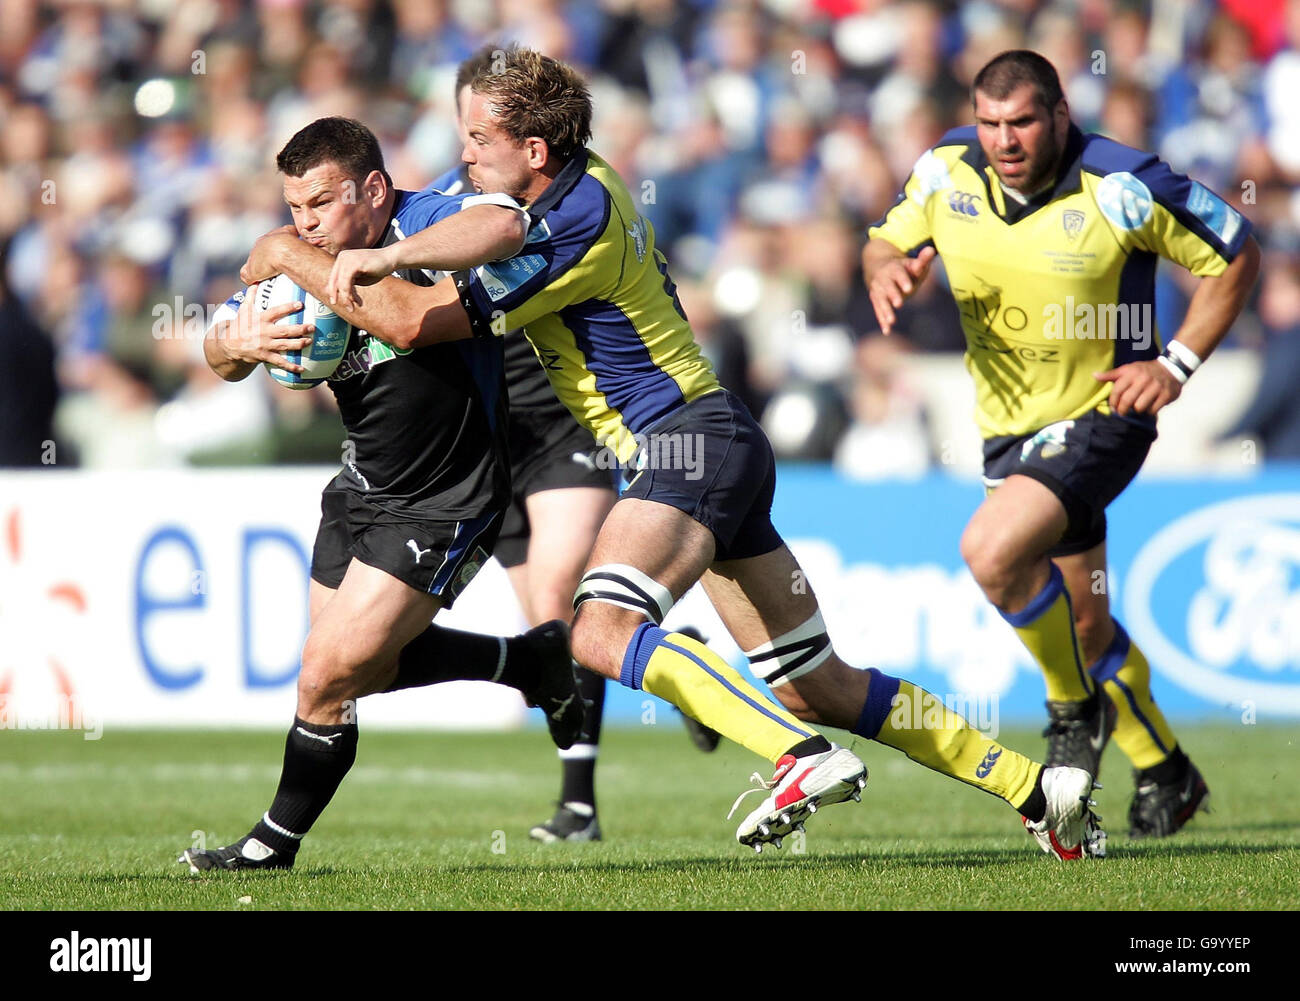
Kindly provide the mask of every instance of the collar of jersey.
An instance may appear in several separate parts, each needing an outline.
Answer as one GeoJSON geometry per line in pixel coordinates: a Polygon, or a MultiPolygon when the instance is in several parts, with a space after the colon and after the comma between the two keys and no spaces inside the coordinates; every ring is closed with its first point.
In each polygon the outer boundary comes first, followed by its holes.
{"type": "Polygon", "coordinates": [[[588,150],[582,149],[569,160],[533,205],[527,208],[532,224],[538,223],[577,183],[585,175],[588,165],[588,150]]]}
{"type": "Polygon", "coordinates": [[[1066,145],[1055,184],[1031,198],[1023,205],[1004,196],[994,171],[978,141],[970,144],[961,158],[978,174],[984,185],[988,202],[1008,225],[1013,225],[1060,197],[1081,190],[1081,167],[1080,160],[1085,141],[1083,133],[1071,122],[1066,145]]]}
{"type": "Polygon", "coordinates": [[[386,246],[390,243],[399,241],[393,225],[405,200],[414,193],[404,189],[397,189],[391,213],[383,229],[370,249],[374,249],[386,246]]]}

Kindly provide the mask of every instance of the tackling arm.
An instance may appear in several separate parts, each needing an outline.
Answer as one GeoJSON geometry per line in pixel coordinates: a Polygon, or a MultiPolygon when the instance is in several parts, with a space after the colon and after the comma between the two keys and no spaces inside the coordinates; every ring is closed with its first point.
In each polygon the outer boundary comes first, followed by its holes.
{"type": "MultiPolygon", "coordinates": [[[[349,323],[400,349],[471,337],[470,325],[451,281],[445,280],[430,288],[386,276],[375,283],[354,289],[351,296],[338,296],[332,308],[349,323]]],[[[466,209],[391,247],[355,253],[380,254],[418,239],[415,249],[422,257],[417,266],[434,270],[463,269],[512,255],[523,244],[524,226],[519,212],[493,205],[480,205],[466,209]]],[[[291,235],[278,230],[258,240],[241,275],[248,281],[280,273],[289,275],[298,285],[322,302],[330,302],[330,281],[337,259],[291,235]]],[[[392,267],[393,260],[415,260],[413,254],[403,250],[380,264],[383,274],[407,265],[400,263],[392,267]]]]}

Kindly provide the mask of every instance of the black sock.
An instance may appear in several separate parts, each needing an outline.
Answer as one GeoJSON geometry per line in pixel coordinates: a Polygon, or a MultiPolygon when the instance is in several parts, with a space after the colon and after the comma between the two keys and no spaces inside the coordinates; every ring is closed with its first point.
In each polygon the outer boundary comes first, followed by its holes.
{"type": "Polygon", "coordinates": [[[581,667],[574,667],[579,696],[588,703],[583,730],[573,748],[584,747],[583,754],[589,754],[584,748],[590,748],[589,756],[579,757],[565,757],[566,752],[561,752],[562,766],[562,780],[561,799],[562,803],[577,802],[595,806],[594,776],[596,765],[596,748],[599,742],[606,686],[604,677],[581,667]]]}
{"type": "Polygon", "coordinates": [[[357,724],[311,724],[296,717],[287,739],[281,778],[271,807],[250,833],[255,838],[274,850],[287,853],[296,853],[302,836],[308,831],[328,804],[355,760],[358,740],[357,724]]]}
{"type": "Polygon", "coordinates": [[[1160,785],[1172,785],[1185,778],[1190,763],[1188,758],[1177,744],[1174,749],[1165,760],[1149,768],[1139,771],[1139,781],[1152,781],[1160,785]]]}
{"type": "Polygon", "coordinates": [[[801,757],[813,754],[823,753],[832,750],[829,742],[824,736],[817,734],[802,741],[788,749],[785,753],[797,757],[801,757]]]}
{"type": "Polygon", "coordinates": [[[535,678],[534,659],[523,637],[504,638],[467,632],[431,625],[399,652],[397,676],[385,691],[392,691],[458,680],[478,680],[494,682],[521,690],[535,678]]]}
{"type": "Polygon", "coordinates": [[[1046,768],[1040,768],[1034,790],[1022,805],[1016,809],[1021,815],[1032,822],[1037,823],[1045,817],[1047,804],[1042,786],[1043,774],[1046,768]]]}

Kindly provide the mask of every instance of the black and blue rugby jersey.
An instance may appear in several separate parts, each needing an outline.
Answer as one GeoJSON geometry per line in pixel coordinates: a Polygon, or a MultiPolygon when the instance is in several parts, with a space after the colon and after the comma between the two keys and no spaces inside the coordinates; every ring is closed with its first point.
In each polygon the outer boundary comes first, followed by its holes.
{"type": "MultiPolygon", "coordinates": [[[[339,445],[347,484],[366,495],[367,502],[392,511],[444,520],[475,516],[491,505],[504,508],[510,497],[506,435],[507,406],[500,344],[494,341],[465,340],[413,349],[398,349],[363,330],[353,329],[344,357],[327,381],[337,400],[347,436],[339,445]]],[[[504,196],[447,195],[431,190],[416,192],[398,190],[392,218],[379,245],[386,246],[444,219],[469,204],[515,204],[504,196]]],[[[395,276],[422,286],[432,285],[441,275],[415,268],[395,276]]],[[[233,316],[244,296],[242,291],[226,303],[230,313],[217,312],[214,323],[233,316]]]]}

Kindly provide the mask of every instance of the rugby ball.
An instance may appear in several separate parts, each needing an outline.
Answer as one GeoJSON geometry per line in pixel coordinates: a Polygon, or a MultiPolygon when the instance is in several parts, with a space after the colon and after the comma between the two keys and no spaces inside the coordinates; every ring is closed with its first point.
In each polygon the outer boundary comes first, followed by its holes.
{"type": "Polygon", "coordinates": [[[258,283],[255,305],[260,311],[290,302],[302,302],[305,308],[276,322],[286,325],[314,323],[315,331],[312,343],[303,349],[286,352],[287,359],[304,367],[303,373],[293,372],[265,363],[265,367],[276,382],[291,389],[309,389],[323,382],[337,367],[347,348],[352,326],[283,274],[258,283]]]}

